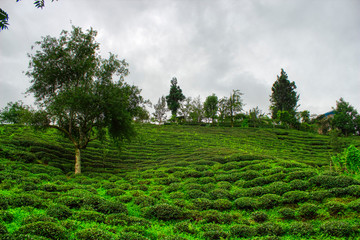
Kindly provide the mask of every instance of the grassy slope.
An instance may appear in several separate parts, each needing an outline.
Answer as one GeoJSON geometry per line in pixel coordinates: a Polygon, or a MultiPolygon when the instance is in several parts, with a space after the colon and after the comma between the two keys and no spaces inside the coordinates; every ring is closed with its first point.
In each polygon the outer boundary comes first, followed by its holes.
{"type": "MultiPolygon", "coordinates": [[[[5,225],[10,232],[15,234],[21,226],[27,225],[24,220],[31,210],[43,215],[49,215],[47,208],[54,204],[61,204],[71,207],[71,216],[66,219],[55,219],[56,224],[68,227],[70,238],[75,239],[76,233],[91,226],[101,229],[110,235],[120,237],[126,232],[137,233],[151,239],[165,239],[166,235],[180,235],[186,239],[216,239],[220,236],[246,236],[244,232],[257,234],[260,239],[264,233],[279,235],[286,239],[298,239],[296,229],[303,223],[307,224],[304,238],[324,239],[324,233],[335,235],[337,231],[321,224],[337,219],[344,236],[348,228],[350,235],[358,231],[358,215],[355,198],[360,197],[359,182],[350,177],[344,177],[328,172],[329,160],[332,153],[328,137],[294,130],[220,128],[185,126],[167,126],[137,125],[139,136],[130,143],[125,143],[120,153],[108,143],[93,142],[83,153],[83,164],[84,176],[67,178],[55,168],[29,164],[22,164],[18,162],[38,162],[61,168],[65,173],[73,170],[73,147],[55,131],[41,132],[34,132],[27,128],[4,126],[0,127],[0,156],[2,163],[1,182],[1,195],[8,203],[8,208],[1,213],[14,215],[13,221],[5,221],[5,225]],[[109,219],[113,216],[95,206],[83,203],[75,207],[65,200],[61,201],[55,199],[72,195],[81,199],[82,194],[90,198],[99,198],[105,202],[114,200],[124,203],[129,211],[129,216],[147,222],[141,227],[123,218],[124,224],[114,225],[109,219]],[[175,216],[164,222],[160,210],[155,207],[165,203],[182,209],[179,217],[175,216]],[[39,206],[35,203],[25,208],[18,203],[24,192],[46,203],[39,206]],[[102,214],[98,223],[94,222],[95,217],[86,220],[78,215],[90,212],[102,214]],[[264,213],[269,219],[264,223],[260,223],[256,217],[257,211],[264,213]],[[285,208],[294,214],[294,219],[285,217],[280,212],[285,208]],[[307,205],[318,207],[315,212],[305,213],[307,205]],[[30,182],[34,189],[26,187],[25,183],[30,182]],[[83,193],[74,193],[70,191],[83,191],[83,193]],[[278,222],[283,222],[278,226],[273,224],[278,222]],[[145,228],[148,223],[153,228],[145,228]],[[333,205],[341,210],[335,211],[333,205]],[[250,201],[247,206],[243,201],[250,201]]],[[[359,138],[341,139],[346,145],[351,143],[359,146],[359,138]]]]}

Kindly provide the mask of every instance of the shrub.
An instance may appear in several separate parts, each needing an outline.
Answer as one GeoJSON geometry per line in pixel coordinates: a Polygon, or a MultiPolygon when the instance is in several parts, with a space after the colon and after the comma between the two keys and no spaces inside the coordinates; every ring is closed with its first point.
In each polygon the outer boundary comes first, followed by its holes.
{"type": "Polygon", "coordinates": [[[325,206],[330,214],[332,215],[336,215],[342,213],[346,210],[346,205],[342,203],[335,201],[330,201],[326,203],[325,202],[325,206]]]}
{"type": "Polygon", "coordinates": [[[360,186],[358,185],[351,185],[353,186],[349,186],[346,188],[347,190],[348,195],[352,195],[351,196],[359,198],[360,196],[360,186]]]}
{"type": "Polygon", "coordinates": [[[146,207],[154,205],[156,203],[156,199],[152,197],[144,195],[145,196],[141,196],[134,198],[134,202],[135,204],[140,206],[141,207],[146,207]]]}
{"type": "Polygon", "coordinates": [[[199,178],[198,181],[200,184],[204,184],[213,183],[216,181],[214,177],[201,177],[203,178],[199,178]]]}
{"type": "Polygon", "coordinates": [[[105,215],[101,213],[95,211],[81,210],[83,211],[79,211],[74,214],[73,219],[80,221],[98,222],[101,223],[105,222],[105,215]]]}
{"type": "Polygon", "coordinates": [[[255,222],[262,223],[268,220],[268,215],[264,212],[260,211],[256,211],[256,212],[251,213],[250,218],[251,216],[251,220],[252,218],[255,222]]]}
{"type": "Polygon", "coordinates": [[[37,208],[41,208],[44,207],[43,200],[36,196],[28,193],[18,193],[20,194],[13,195],[9,202],[11,205],[15,207],[30,206],[37,208]]]}
{"type": "Polygon", "coordinates": [[[261,176],[259,172],[259,171],[252,170],[248,170],[248,171],[241,173],[240,177],[244,180],[248,181],[256,178],[261,176]]]}
{"type": "Polygon", "coordinates": [[[223,213],[222,215],[221,212],[214,210],[208,210],[203,212],[202,213],[202,217],[204,222],[209,223],[224,223],[223,213]]]}
{"type": "Polygon", "coordinates": [[[261,236],[270,235],[280,236],[283,235],[284,231],[281,225],[280,225],[276,223],[271,222],[268,222],[261,224],[256,227],[257,233],[257,234],[261,236]]]}
{"type": "Polygon", "coordinates": [[[258,207],[258,202],[255,198],[247,197],[243,197],[236,199],[234,202],[234,206],[238,209],[250,210],[257,209],[258,207]]]}
{"type": "Polygon", "coordinates": [[[206,198],[197,198],[192,200],[192,205],[193,203],[194,208],[202,211],[203,210],[207,210],[211,208],[212,208],[213,204],[212,206],[212,201],[206,198]]]}
{"type": "Polygon", "coordinates": [[[75,236],[80,240],[108,240],[113,239],[113,235],[110,233],[98,228],[85,228],[87,229],[83,229],[75,233],[75,236]]]}
{"type": "Polygon", "coordinates": [[[274,182],[270,184],[266,187],[268,191],[268,193],[277,194],[277,195],[281,195],[291,190],[291,188],[289,184],[281,181],[277,181],[279,182],[274,182]]]}
{"type": "Polygon", "coordinates": [[[112,197],[124,195],[126,192],[124,190],[117,188],[113,188],[108,190],[107,189],[106,194],[112,197]]]}
{"type": "Polygon", "coordinates": [[[298,191],[298,190],[296,191],[290,191],[283,194],[284,201],[285,203],[289,203],[291,204],[305,202],[309,199],[309,195],[308,193],[303,191],[298,191]]]}
{"type": "Polygon", "coordinates": [[[105,200],[99,204],[96,210],[105,214],[118,213],[122,213],[127,214],[128,212],[126,205],[123,204],[123,203],[116,201],[109,200],[105,200]]]}
{"type": "Polygon", "coordinates": [[[354,210],[352,211],[360,212],[360,199],[358,199],[351,202],[347,204],[349,205],[347,205],[349,209],[354,210]]]}
{"type": "Polygon", "coordinates": [[[261,196],[268,193],[268,192],[267,188],[259,186],[257,187],[255,187],[247,189],[246,195],[249,197],[260,196],[261,196]]]}
{"type": "Polygon", "coordinates": [[[170,192],[174,192],[180,190],[180,189],[182,185],[179,183],[171,183],[165,190],[165,192],[170,193],[170,192]]]}
{"type": "Polygon", "coordinates": [[[295,216],[296,211],[293,209],[286,207],[282,208],[279,211],[280,214],[283,219],[289,220],[297,218],[295,216]]]}
{"type": "Polygon", "coordinates": [[[348,222],[340,220],[334,220],[332,221],[328,221],[324,223],[320,226],[320,230],[326,234],[331,236],[340,237],[347,237],[353,234],[354,232],[353,228],[352,227],[348,222]]]}
{"type": "Polygon", "coordinates": [[[318,201],[321,202],[328,198],[332,197],[332,195],[329,191],[325,190],[322,190],[318,191],[313,191],[309,193],[309,199],[312,200],[318,201]]]}
{"type": "Polygon", "coordinates": [[[14,219],[14,215],[11,213],[7,211],[1,210],[0,211],[0,222],[2,221],[8,223],[12,222],[14,219]]]}
{"type": "Polygon", "coordinates": [[[112,214],[106,215],[105,223],[110,225],[114,225],[121,226],[127,225],[127,221],[128,217],[127,215],[120,213],[116,213],[118,214],[112,214]]]}
{"type": "Polygon", "coordinates": [[[172,192],[169,194],[169,198],[174,199],[181,199],[185,198],[185,194],[183,192],[177,191],[176,192],[172,192]]]}
{"type": "Polygon", "coordinates": [[[262,186],[270,183],[274,181],[270,181],[267,177],[260,177],[253,179],[254,180],[247,181],[243,183],[243,187],[246,188],[258,186],[262,186]]]}
{"type": "MultiPolygon", "coordinates": [[[[83,203],[82,201],[82,206],[89,206],[95,209],[97,209],[98,205],[104,201],[106,201],[105,199],[97,195],[90,194],[92,195],[87,195],[83,197],[82,196],[83,203]]],[[[116,200],[119,198],[114,199],[116,200]]]]}
{"type": "Polygon", "coordinates": [[[174,230],[175,234],[177,232],[183,233],[196,234],[197,232],[195,227],[188,221],[182,221],[184,222],[180,222],[174,225],[174,230]]]}
{"type": "Polygon", "coordinates": [[[168,221],[170,220],[179,219],[183,217],[183,213],[181,209],[179,207],[170,205],[165,203],[163,204],[158,204],[149,208],[146,212],[145,215],[147,218],[156,218],[160,220],[168,221]]]}
{"type": "Polygon", "coordinates": [[[318,175],[320,176],[316,176],[309,179],[309,182],[314,185],[318,187],[322,187],[328,189],[336,187],[336,180],[335,182],[336,177],[327,175],[318,175]]]}
{"type": "Polygon", "coordinates": [[[341,153],[336,156],[332,157],[332,161],[334,164],[335,169],[339,171],[346,171],[352,173],[359,173],[360,171],[360,150],[355,147],[351,145],[346,149],[345,149],[343,153],[341,153]]]}
{"type": "Polygon", "coordinates": [[[317,210],[318,212],[319,208],[317,205],[309,203],[305,203],[299,207],[298,212],[299,216],[305,219],[315,219],[318,215],[317,210]]]}
{"type": "Polygon", "coordinates": [[[230,190],[232,188],[232,184],[229,182],[225,181],[221,181],[217,183],[216,186],[217,188],[221,189],[230,190]]]}
{"type": "Polygon", "coordinates": [[[118,236],[118,240],[149,240],[149,238],[147,238],[142,235],[138,233],[132,232],[123,232],[118,236]]]}
{"type": "Polygon", "coordinates": [[[316,175],[318,175],[315,172],[307,170],[308,171],[296,171],[288,173],[287,180],[290,181],[297,179],[302,180],[307,180],[307,179],[316,175]]]}
{"type": "Polygon", "coordinates": [[[5,210],[8,208],[8,204],[9,200],[7,196],[3,195],[0,195],[0,209],[5,210]]]}
{"type": "Polygon", "coordinates": [[[18,233],[23,234],[28,234],[41,236],[46,237],[52,239],[67,239],[67,233],[65,228],[53,222],[36,222],[28,224],[22,226],[18,229],[18,233]]]}
{"type": "Polygon", "coordinates": [[[186,192],[187,196],[189,199],[202,198],[208,198],[208,194],[203,192],[203,191],[197,189],[193,189],[191,190],[190,190],[186,192]]]}
{"type": "Polygon", "coordinates": [[[232,202],[227,199],[218,199],[213,202],[213,208],[219,210],[219,211],[223,211],[228,210],[232,208],[232,202]]]}
{"type": "Polygon", "coordinates": [[[277,206],[281,204],[283,200],[284,199],[280,196],[275,194],[266,194],[262,196],[258,199],[259,201],[259,207],[262,208],[269,209],[277,206]]]}
{"type": "Polygon", "coordinates": [[[347,188],[339,187],[335,187],[337,188],[333,188],[328,190],[334,198],[335,197],[342,197],[347,195],[348,194],[348,190],[347,188]]]}
{"type": "Polygon", "coordinates": [[[47,215],[51,216],[52,217],[56,218],[60,220],[63,220],[69,218],[72,214],[71,210],[66,206],[61,204],[55,204],[57,205],[53,205],[49,206],[47,210],[46,211],[47,215]]]}
{"type": "Polygon", "coordinates": [[[210,199],[214,200],[219,199],[230,199],[230,201],[232,197],[230,192],[228,190],[222,189],[216,188],[218,189],[215,189],[209,192],[210,199]]]}
{"type": "Polygon", "coordinates": [[[240,225],[233,225],[230,229],[231,235],[236,237],[243,238],[250,238],[256,235],[256,229],[247,225],[242,224],[240,225]]]}
{"type": "Polygon", "coordinates": [[[83,199],[79,198],[80,197],[66,196],[60,196],[56,201],[57,203],[65,205],[69,207],[70,208],[76,208],[74,209],[80,208],[83,204],[83,199]]]}
{"type": "Polygon", "coordinates": [[[309,236],[313,234],[314,232],[313,226],[309,223],[305,222],[293,222],[289,227],[289,233],[293,235],[305,237],[303,236],[309,236]]]}
{"type": "Polygon", "coordinates": [[[21,186],[24,191],[28,191],[37,190],[39,188],[37,184],[32,182],[28,182],[28,183],[21,184],[23,185],[21,186]]]}
{"type": "Polygon", "coordinates": [[[203,225],[201,229],[203,232],[203,234],[202,235],[204,239],[211,239],[209,240],[215,239],[213,240],[221,239],[225,239],[228,237],[228,233],[225,232],[219,225],[215,224],[205,224],[207,225],[203,225]]]}
{"type": "Polygon", "coordinates": [[[26,217],[22,220],[22,225],[24,225],[37,222],[56,222],[56,220],[52,217],[46,215],[38,214],[33,214],[35,215],[30,215],[26,217]]]}
{"type": "Polygon", "coordinates": [[[292,190],[299,190],[303,191],[307,190],[310,186],[309,182],[304,180],[296,179],[294,180],[289,183],[292,190]]]}
{"type": "Polygon", "coordinates": [[[4,234],[7,234],[8,232],[7,228],[6,227],[3,223],[0,222],[0,236],[4,234]]]}
{"type": "Polygon", "coordinates": [[[125,195],[120,197],[119,198],[118,196],[117,201],[124,203],[128,203],[132,201],[133,197],[129,195],[125,195]]]}
{"type": "Polygon", "coordinates": [[[58,191],[57,185],[52,183],[46,183],[41,186],[41,190],[49,192],[54,192],[58,191]]]}

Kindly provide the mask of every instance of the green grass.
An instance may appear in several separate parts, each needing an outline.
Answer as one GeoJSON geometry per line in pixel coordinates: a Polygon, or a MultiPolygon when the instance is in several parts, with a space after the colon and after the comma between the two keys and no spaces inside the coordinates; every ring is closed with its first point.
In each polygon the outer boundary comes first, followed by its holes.
{"type": "MultiPolygon", "coordinates": [[[[6,227],[8,239],[22,239],[26,233],[37,239],[53,239],[57,236],[64,239],[227,239],[355,239],[360,233],[360,183],[358,176],[348,176],[330,170],[330,157],[334,154],[329,137],[312,133],[280,129],[230,128],[167,125],[166,126],[145,125],[137,125],[138,136],[130,142],[124,142],[120,151],[108,142],[93,142],[82,152],[83,162],[83,175],[73,176],[74,150],[70,142],[53,130],[36,132],[27,127],[6,125],[0,127],[0,231],[6,227]]],[[[339,138],[345,147],[351,144],[360,147],[359,137],[339,138]]]]}

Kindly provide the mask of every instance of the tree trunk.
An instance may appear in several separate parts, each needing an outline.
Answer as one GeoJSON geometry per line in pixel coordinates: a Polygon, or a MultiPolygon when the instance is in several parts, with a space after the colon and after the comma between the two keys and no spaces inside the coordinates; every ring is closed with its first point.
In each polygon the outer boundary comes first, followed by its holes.
{"type": "Polygon", "coordinates": [[[81,172],[81,160],[80,149],[76,147],[75,150],[75,174],[80,174],[81,172]]]}

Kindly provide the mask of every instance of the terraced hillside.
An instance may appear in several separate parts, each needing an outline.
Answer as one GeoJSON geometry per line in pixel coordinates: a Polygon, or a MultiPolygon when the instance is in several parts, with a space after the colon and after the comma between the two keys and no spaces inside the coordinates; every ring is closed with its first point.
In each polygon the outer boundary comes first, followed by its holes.
{"type": "MultiPolygon", "coordinates": [[[[360,182],[356,177],[331,171],[329,162],[332,150],[329,137],[293,130],[220,128],[185,126],[167,126],[137,125],[139,136],[130,143],[125,143],[120,152],[108,143],[93,142],[83,153],[85,174],[75,176],[71,174],[73,167],[73,150],[71,145],[54,131],[36,132],[23,127],[1,126],[0,155],[0,235],[7,239],[183,239],[356,239],[360,233],[360,182]]],[[[351,143],[359,148],[359,138],[339,139],[345,146],[351,143]]]]}

